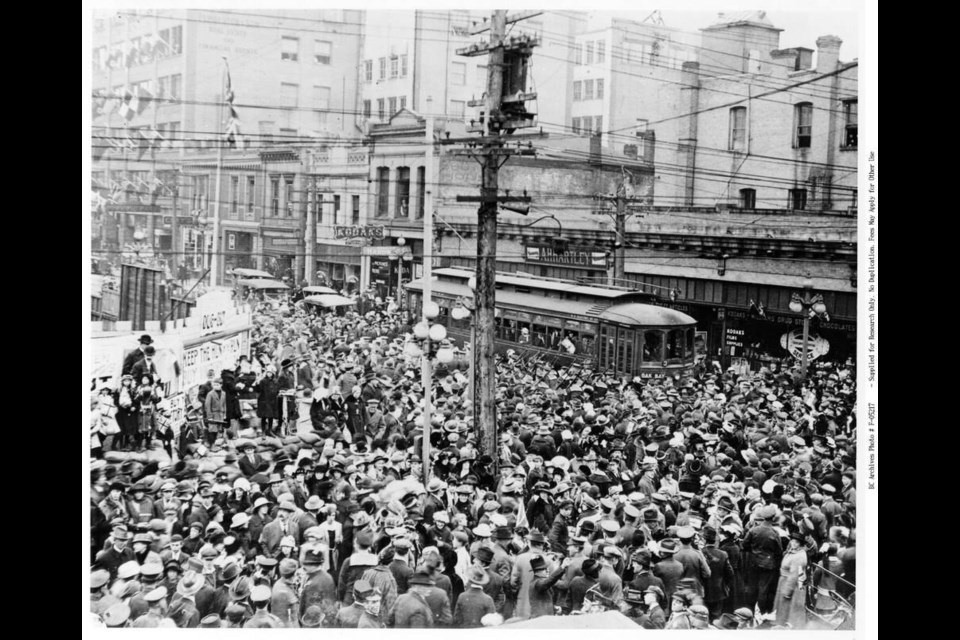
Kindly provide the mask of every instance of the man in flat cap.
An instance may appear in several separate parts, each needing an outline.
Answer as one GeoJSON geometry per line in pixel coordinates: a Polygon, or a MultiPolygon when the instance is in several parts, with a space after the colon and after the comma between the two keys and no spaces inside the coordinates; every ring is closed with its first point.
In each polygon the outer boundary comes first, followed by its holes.
{"type": "Polygon", "coordinates": [[[388,626],[394,628],[432,628],[434,624],[433,613],[426,599],[428,593],[433,586],[433,581],[427,574],[419,572],[412,575],[408,581],[408,591],[400,595],[388,615],[388,626]]]}
{"type": "Polygon", "coordinates": [[[272,593],[270,587],[263,585],[257,585],[252,588],[250,594],[250,602],[254,610],[253,614],[242,627],[246,628],[283,628],[283,622],[269,611],[272,593]]]}
{"type": "Polygon", "coordinates": [[[745,604],[750,609],[754,604],[758,606],[760,613],[767,614],[772,611],[778,580],[783,548],[779,534],[772,526],[777,514],[777,509],[773,504],[760,506],[757,510],[757,524],[746,533],[742,546],[743,555],[746,561],[745,604]]]}

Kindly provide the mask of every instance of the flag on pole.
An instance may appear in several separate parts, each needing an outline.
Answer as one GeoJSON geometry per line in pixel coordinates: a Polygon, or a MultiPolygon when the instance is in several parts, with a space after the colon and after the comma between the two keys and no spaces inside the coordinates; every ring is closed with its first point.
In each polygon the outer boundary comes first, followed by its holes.
{"type": "Polygon", "coordinates": [[[139,104],[139,95],[131,92],[129,88],[124,88],[118,109],[118,113],[128,122],[134,118],[140,111],[139,104]]]}
{"type": "Polygon", "coordinates": [[[237,147],[239,142],[240,134],[240,123],[239,116],[234,105],[235,96],[232,87],[231,77],[229,67],[226,58],[224,58],[226,69],[226,81],[224,97],[228,111],[225,131],[224,135],[226,140],[231,147],[237,147]]]}
{"type": "Polygon", "coordinates": [[[137,87],[137,101],[135,107],[136,111],[136,115],[140,115],[148,107],[150,102],[154,97],[151,92],[141,85],[137,87]]]}

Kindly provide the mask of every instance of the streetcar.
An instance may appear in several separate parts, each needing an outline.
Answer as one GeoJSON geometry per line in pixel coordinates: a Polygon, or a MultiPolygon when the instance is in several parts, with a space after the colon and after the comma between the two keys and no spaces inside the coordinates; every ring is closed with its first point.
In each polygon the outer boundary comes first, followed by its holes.
{"type": "MultiPolygon", "coordinates": [[[[499,353],[511,349],[522,357],[535,358],[561,366],[575,363],[614,375],[648,378],[689,374],[693,371],[697,357],[695,345],[696,321],[682,312],[652,304],[657,299],[652,294],[620,287],[600,287],[569,281],[497,272],[496,278],[495,345],[499,353]]],[[[450,339],[461,343],[470,343],[473,315],[462,311],[473,303],[474,295],[470,281],[475,276],[472,271],[456,268],[441,268],[433,271],[431,297],[441,310],[436,321],[445,325],[450,339]]],[[[421,313],[423,279],[405,284],[408,309],[421,313]]]]}

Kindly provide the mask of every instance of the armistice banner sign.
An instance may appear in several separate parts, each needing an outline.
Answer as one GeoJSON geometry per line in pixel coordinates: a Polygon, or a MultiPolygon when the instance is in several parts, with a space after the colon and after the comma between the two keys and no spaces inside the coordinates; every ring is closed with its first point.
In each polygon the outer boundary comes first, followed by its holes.
{"type": "Polygon", "coordinates": [[[243,331],[226,338],[208,341],[185,350],[183,357],[183,371],[181,381],[181,388],[188,390],[205,382],[207,371],[212,369],[217,375],[225,368],[234,368],[240,355],[248,354],[249,331],[243,331]]]}

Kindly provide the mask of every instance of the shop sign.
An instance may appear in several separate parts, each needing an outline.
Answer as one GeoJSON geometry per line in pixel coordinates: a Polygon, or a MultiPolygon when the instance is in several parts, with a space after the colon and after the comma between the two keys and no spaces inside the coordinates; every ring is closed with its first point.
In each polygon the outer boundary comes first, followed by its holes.
{"type": "Polygon", "coordinates": [[[725,345],[727,350],[727,354],[731,356],[738,356],[743,355],[745,330],[731,327],[726,327],[725,332],[725,345]]]}
{"type": "Polygon", "coordinates": [[[381,257],[386,257],[395,259],[402,258],[406,260],[412,259],[412,249],[408,246],[399,247],[397,246],[374,246],[370,247],[363,247],[360,254],[364,256],[381,257]]]}
{"type": "Polygon", "coordinates": [[[579,267],[595,269],[607,269],[607,252],[585,247],[570,247],[562,254],[556,253],[551,245],[528,243],[525,247],[525,258],[527,262],[546,263],[574,267],[579,267]]]}
{"type": "Polygon", "coordinates": [[[267,237],[266,240],[268,240],[270,245],[274,247],[284,247],[297,246],[301,244],[301,240],[295,237],[293,238],[289,238],[267,237]]]}
{"type": "Polygon", "coordinates": [[[384,226],[352,225],[334,225],[334,239],[353,239],[382,240],[384,237],[384,226]]]}

